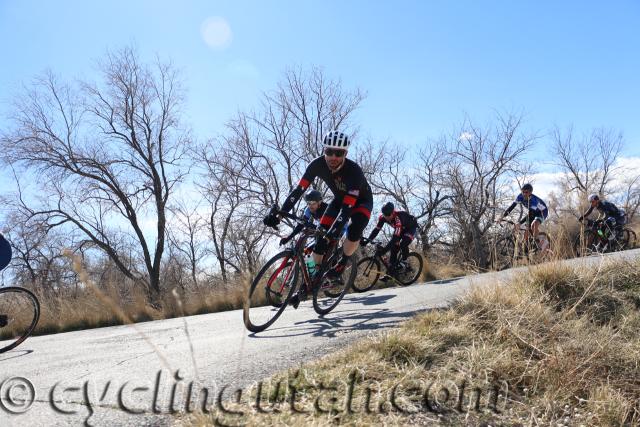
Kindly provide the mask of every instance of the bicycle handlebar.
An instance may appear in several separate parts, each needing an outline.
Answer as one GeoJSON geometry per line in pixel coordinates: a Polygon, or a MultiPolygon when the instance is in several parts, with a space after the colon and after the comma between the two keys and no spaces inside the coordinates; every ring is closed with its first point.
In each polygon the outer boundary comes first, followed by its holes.
{"type": "Polygon", "coordinates": [[[321,227],[316,228],[315,224],[311,221],[304,218],[291,213],[279,210],[275,210],[275,214],[292,220],[299,224],[303,225],[305,228],[312,229],[323,237],[326,237],[327,231],[329,231],[321,227]]]}

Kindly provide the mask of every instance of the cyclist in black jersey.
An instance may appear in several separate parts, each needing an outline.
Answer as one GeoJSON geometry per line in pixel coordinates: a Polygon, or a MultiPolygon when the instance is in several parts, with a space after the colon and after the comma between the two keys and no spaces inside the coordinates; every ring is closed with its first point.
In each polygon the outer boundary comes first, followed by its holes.
{"type": "MultiPolygon", "coordinates": [[[[377,255],[382,255],[390,250],[390,261],[387,276],[393,277],[397,270],[398,260],[398,253],[402,252],[402,257],[405,258],[409,255],[409,244],[413,241],[417,231],[418,222],[416,218],[405,211],[396,211],[393,203],[387,202],[382,208],[377,224],[368,237],[368,241],[372,241],[380,232],[384,224],[390,224],[394,229],[393,237],[383,249],[377,255]]],[[[361,245],[365,246],[368,242],[364,240],[361,245]]],[[[386,281],[387,277],[381,279],[386,281]]]]}
{"type": "MultiPolygon", "coordinates": [[[[624,210],[620,209],[614,204],[608,201],[602,199],[596,194],[591,194],[588,199],[590,203],[590,208],[577,220],[581,222],[584,218],[589,216],[593,211],[595,209],[599,211],[601,218],[609,227],[612,230],[620,237],[623,227],[626,223],[626,215],[624,210]]],[[[610,238],[614,238],[614,233],[608,237],[610,238]]]]}
{"type": "MultiPolygon", "coordinates": [[[[356,162],[346,158],[350,142],[347,135],[337,130],[333,130],[326,134],[323,140],[324,150],[323,155],[313,160],[308,166],[299,183],[291,192],[282,206],[282,211],[289,212],[316,177],[322,179],[334,195],[334,199],[329,204],[320,220],[320,227],[327,231],[327,239],[337,239],[348,221],[350,220],[346,238],[343,245],[343,253],[337,265],[328,271],[328,276],[333,279],[340,279],[342,272],[350,258],[357,249],[364,230],[369,220],[373,206],[373,198],[371,189],[360,166],[356,162]]],[[[316,264],[320,264],[328,246],[328,242],[326,238],[318,237],[314,249],[313,257],[316,264]]],[[[276,227],[280,221],[275,208],[262,220],[266,226],[276,227]]],[[[295,308],[304,295],[297,295],[291,300],[295,308]]]]}

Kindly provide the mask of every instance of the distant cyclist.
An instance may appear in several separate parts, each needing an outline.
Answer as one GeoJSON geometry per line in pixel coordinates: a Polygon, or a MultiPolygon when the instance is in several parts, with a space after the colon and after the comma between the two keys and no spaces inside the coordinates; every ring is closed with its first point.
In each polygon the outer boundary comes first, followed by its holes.
{"type": "MultiPolygon", "coordinates": [[[[414,240],[416,233],[418,224],[416,218],[405,211],[395,210],[395,206],[392,202],[388,202],[383,205],[377,224],[368,237],[368,241],[372,241],[378,235],[384,224],[389,224],[394,228],[393,236],[386,246],[377,255],[382,255],[390,250],[390,262],[387,272],[387,276],[394,277],[398,267],[398,254],[402,252],[402,258],[406,259],[409,253],[409,245],[414,240]]],[[[365,246],[368,242],[364,240],[361,245],[365,246]]],[[[387,277],[382,279],[387,281],[387,277]]]]}
{"type": "Polygon", "coordinates": [[[625,212],[614,204],[608,201],[600,199],[600,197],[596,194],[591,194],[588,198],[591,207],[577,220],[581,221],[592,213],[595,208],[600,212],[600,218],[610,229],[616,232],[608,237],[612,240],[616,235],[619,237],[623,227],[626,223],[626,217],[625,212]]]}
{"type": "MultiPolygon", "coordinates": [[[[346,223],[350,220],[347,236],[343,245],[343,253],[337,264],[327,272],[327,278],[340,280],[343,272],[353,253],[357,250],[363,231],[368,223],[373,205],[372,191],[360,166],[352,160],[346,158],[350,144],[348,136],[342,132],[334,130],[327,133],[323,140],[324,151],[323,155],[315,159],[308,165],[304,174],[299,183],[288,196],[281,210],[285,212],[289,212],[316,177],[322,179],[334,195],[333,199],[326,209],[320,220],[320,227],[326,231],[326,238],[318,235],[314,248],[313,257],[316,264],[320,264],[329,246],[328,239],[337,239],[342,231],[346,223]]],[[[275,228],[281,221],[277,214],[277,209],[273,209],[264,219],[263,224],[275,228]]],[[[294,295],[291,301],[295,308],[305,296],[306,288],[302,287],[299,294],[294,295]]]]}
{"type": "MultiPolygon", "coordinates": [[[[320,221],[328,206],[323,200],[322,194],[317,190],[310,190],[304,197],[307,204],[303,214],[303,218],[308,221],[318,222],[320,221]]],[[[297,224],[296,226],[288,236],[284,237],[280,240],[280,245],[285,245],[296,236],[299,232],[303,230],[304,226],[303,224],[297,224]]]]}
{"type": "MultiPolygon", "coordinates": [[[[519,225],[526,223],[530,226],[525,231],[525,241],[529,238],[529,228],[533,234],[534,239],[537,239],[539,231],[539,227],[548,216],[548,209],[544,201],[532,193],[533,187],[530,183],[522,185],[521,192],[513,203],[507,208],[498,222],[501,222],[505,217],[509,215],[514,208],[519,204],[525,207],[528,211],[527,215],[519,221],[519,225]]],[[[516,233],[518,227],[516,225],[516,233]]]]}

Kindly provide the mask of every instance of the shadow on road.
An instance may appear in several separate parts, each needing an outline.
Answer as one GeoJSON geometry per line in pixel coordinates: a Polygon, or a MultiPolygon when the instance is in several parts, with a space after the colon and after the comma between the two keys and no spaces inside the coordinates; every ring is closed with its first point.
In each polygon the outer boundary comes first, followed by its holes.
{"type": "Polygon", "coordinates": [[[456,278],[451,278],[443,279],[427,282],[424,284],[447,284],[452,283],[464,278],[465,277],[454,277],[456,278]]]}
{"type": "Polygon", "coordinates": [[[1,355],[0,356],[0,362],[20,357],[25,356],[31,353],[33,353],[33,350],[14,350],[8,352],[1,355]]]}
{"type": "Polygon", "coordinates": [[[344,307],[344,304],[353,304],[355,303],[365,305],[365,306],[383,304],[397,296],[396,294],[386,295],[377,295],[373,292],[365,294],[352,294],[344,298],[341,303],[344,307]]]}
{"type": "Polygon", "coordinates": [[[393,327],[421,312],[426,312],[433,309],[420,309],[401,312],[395,312],[389,309],[371,309],[367,310],[339,310],[324,317],[316,317],[308,320],[297,322],[290,326],[286,326],[270,329],[259,334],[249,334],[253,338],[282,338],[307,335],[317,337],[334,337],[352,332],[373,331],[393,327]]]}

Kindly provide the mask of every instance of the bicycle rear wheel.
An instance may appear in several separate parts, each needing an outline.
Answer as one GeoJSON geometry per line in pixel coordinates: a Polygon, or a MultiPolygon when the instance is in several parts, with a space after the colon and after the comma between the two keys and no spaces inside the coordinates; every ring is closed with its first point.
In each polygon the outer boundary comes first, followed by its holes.
{"type": "Polygon", "coordinates": [[[28,338],[34,329],[39,319],[40,313],[40,306],[37,297],[30,291],[24,288],[16,287],[8,287],[4,288],[0,288],[0,353],[8,351],[16,347],[28,338]]]}
{"type": "Polygon", "coordinates": [[[405,264],[401,269],[396,275],[396,279],[400,285],[405,286],[411,285],[413,283],[419,278],[422,271],[423,265],[423,259],[418,253],[414,252],[410,252],[405,260],[401,262],[405,264]]]}
{"type": "MultiPolygon", "coordinates": [[[[357,272],[355,257],[351,257],[341,275],[341,279],[337,281],[329,282],[325,273],[319,283],[313,288],[313,305],[316,312],[322,316],[327,314],[333,310],[340,302],[349,288],[353,285],[357,272]]],[[[340,258],[337,254],[330,259],[328,265],[331,266],[340,258]]]]}
{"type": "Polygon", "coordinates": [[[243,313],[243,318],[246,328],[252,332],[261,332],[274,323],[284,310],[296,287],[299,271],[298,264],[294,258],[294,253],[288,250],[278,253],[263,266],[254,279],[249,290],[249,294],[245,302],[243,313]]]}
{"type": "Polygon", "coordinates": [[[381,274],[381,266],[379,261],[374,257],[367,257],[358,261],[357,266],[357,274],[352,287],[355,292],[365,292],[371,289],[377,282],[381,274]]]}

